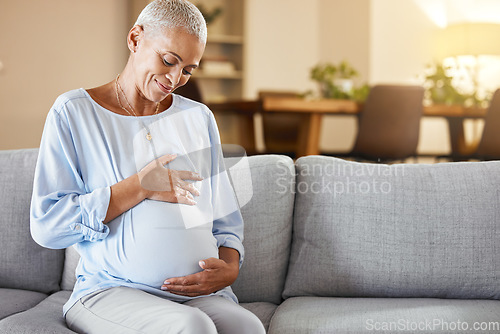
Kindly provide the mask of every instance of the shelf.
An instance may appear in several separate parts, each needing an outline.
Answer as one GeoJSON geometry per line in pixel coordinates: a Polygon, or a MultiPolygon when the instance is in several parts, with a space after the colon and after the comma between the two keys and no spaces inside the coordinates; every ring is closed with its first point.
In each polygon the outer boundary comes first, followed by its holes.
{"type": "Polygon", "coordinates": [[[210,35],[209,33],[207,43],[216,43],[227,44],[242,45],[243,43],[243,36],[232,35],[214,34],[210,35]]]}
{"type": "MultiPolygon", "coordinates": [[[[199,67],[195,72],[192,78],[197,80],[204,101],[217,101],[241,99],[243,95],[243,88],[245,80],[244,51],[245,47],[244,18],[245,0],[200,0],[209,11],[219,7],[223,8],[222,15],[212,22],[208,28],[208,37],[204,54],[199,67]]],[[[235,121],[227,118],[224,114],[218,120],[223,141],[229,143],[234,142],[233,130],[235,127],[231,124],[235,121]]]]}
{"type": "Polygon", "coordinates": [[[243,73],[240,71],[236,71],[233,73],[205,73],[200,69],[199,71],[198,69],[194,75],[196,78],[203,79],[230,79],[239,80],[243,79],[243,73]]]}

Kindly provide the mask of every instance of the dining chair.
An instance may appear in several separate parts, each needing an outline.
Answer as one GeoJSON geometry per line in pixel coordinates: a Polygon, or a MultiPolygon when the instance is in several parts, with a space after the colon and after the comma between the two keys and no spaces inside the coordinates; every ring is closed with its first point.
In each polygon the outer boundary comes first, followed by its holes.
{"type": "Polygon", "coordinates": [[[405,159],[416,155],[416,151],[419,138],[420,123],[423,110],[424,87],[409,85],[375,85],[371,89],[362,109],[359,119],[357,137],[352,151],[347,155],[356,159],[385,162],[405,159]]]}
{"type": "Polygon", "coordinates": [[[500,89],[497,89],[494,93],[488,109],[482,135],[477,150],[474,155],[476,159],[483,160],[500,160],[500,93],[500,89]]]}
{"type": "MultiPolygon", "coordinates": [[[[304,115],[299,114],[281,113],[262,113],[262,120],[263,136],[265,148],[265,153],[270,154],[284,154],[296,159],[295,154],[297,149],[301,124],[304,122],[304,115]]],[[[265,97],[299,97],[298,93],[289,91],[268,91],[264,90],[259,92],[259,99],[261,100],[265,97]]]]}
{"type": "Polygon", "coordinates": [[[494,93],[490,102],[484,121],[484,127],[480,139],[471,144],[465,145],[457,152],[453,152],[448,155],[444,155],[436,157],[436,162],[441,162],[442,158],[448,161],[490,160],[500,160],[500,131],[498,130],[500,127],[500,87],[494,93]]]}
{"type": "Polygon", "coordinates": [[[484,120],[484,126],[482,135],[476,148],[468,149],[473,152],[468,155],[463,155],[456,160],[468,160],[472,159],[479,160],[500,160],[500,88],[494,92],[484,120]]]}

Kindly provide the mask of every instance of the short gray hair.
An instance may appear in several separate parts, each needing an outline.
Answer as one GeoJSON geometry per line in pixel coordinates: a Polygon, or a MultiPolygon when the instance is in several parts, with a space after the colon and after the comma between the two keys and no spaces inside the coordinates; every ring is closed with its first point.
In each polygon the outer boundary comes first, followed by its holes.
{"type": "Polygon", "coordinates": [[[201,42],[206,43],[207,35],[207,31],[206,22],[203,16],[197,7],[191,3],[185,0],[155,0],[148,4],[141,12],[135,24],[141,26],[146,30],[157,33],[164,29],[173,28],[185,28],[187,32],[198,37],[201,42]]]}

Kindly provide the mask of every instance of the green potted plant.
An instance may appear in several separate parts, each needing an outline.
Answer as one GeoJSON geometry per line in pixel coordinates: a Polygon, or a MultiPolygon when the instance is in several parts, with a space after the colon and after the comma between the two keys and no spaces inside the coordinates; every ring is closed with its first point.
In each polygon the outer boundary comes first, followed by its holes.
{"type": "Polygon", "coordinates": [[[449,74],[452,69],[453,68],[436,62],[427,66],[427,71],[428,73],[425,77],[425,81],[424,85],[426,89],[425,98],[433,104],[449,104],[447,105],[455,104],[469,106],[476,106],[480,105],[485,101],[477,97],[477,92],[475,91],[470,94],[462,93],[454,86],[453,81],[454,77],[449,74]]]}
{"type": "Polygon", "coordinates": [[[358,88],[354,87],[353,79],[359,75],[358,71],[350,65],[350,63],[344,60],[337,65],[331,63],[319,64],[311,69],[311,79],[319,83],[320,96],[324,98],[345,99],[353,99],[361,102],[365,100],[369,90],[369,86],[366,84],[358,88]]]}

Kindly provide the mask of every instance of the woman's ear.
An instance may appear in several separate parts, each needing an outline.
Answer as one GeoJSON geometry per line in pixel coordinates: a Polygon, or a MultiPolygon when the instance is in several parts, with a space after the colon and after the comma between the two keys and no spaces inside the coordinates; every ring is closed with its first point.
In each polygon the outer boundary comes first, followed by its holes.
{"type": "Polygon", "coordinates": [[[142,27],[138,25],[135,25],[129,32],[128,36],[127,37],[127,42],[129,50],[133,53],[137,51],[140,41],[143,37],[144,35],[144,31],[142,27]]]}

